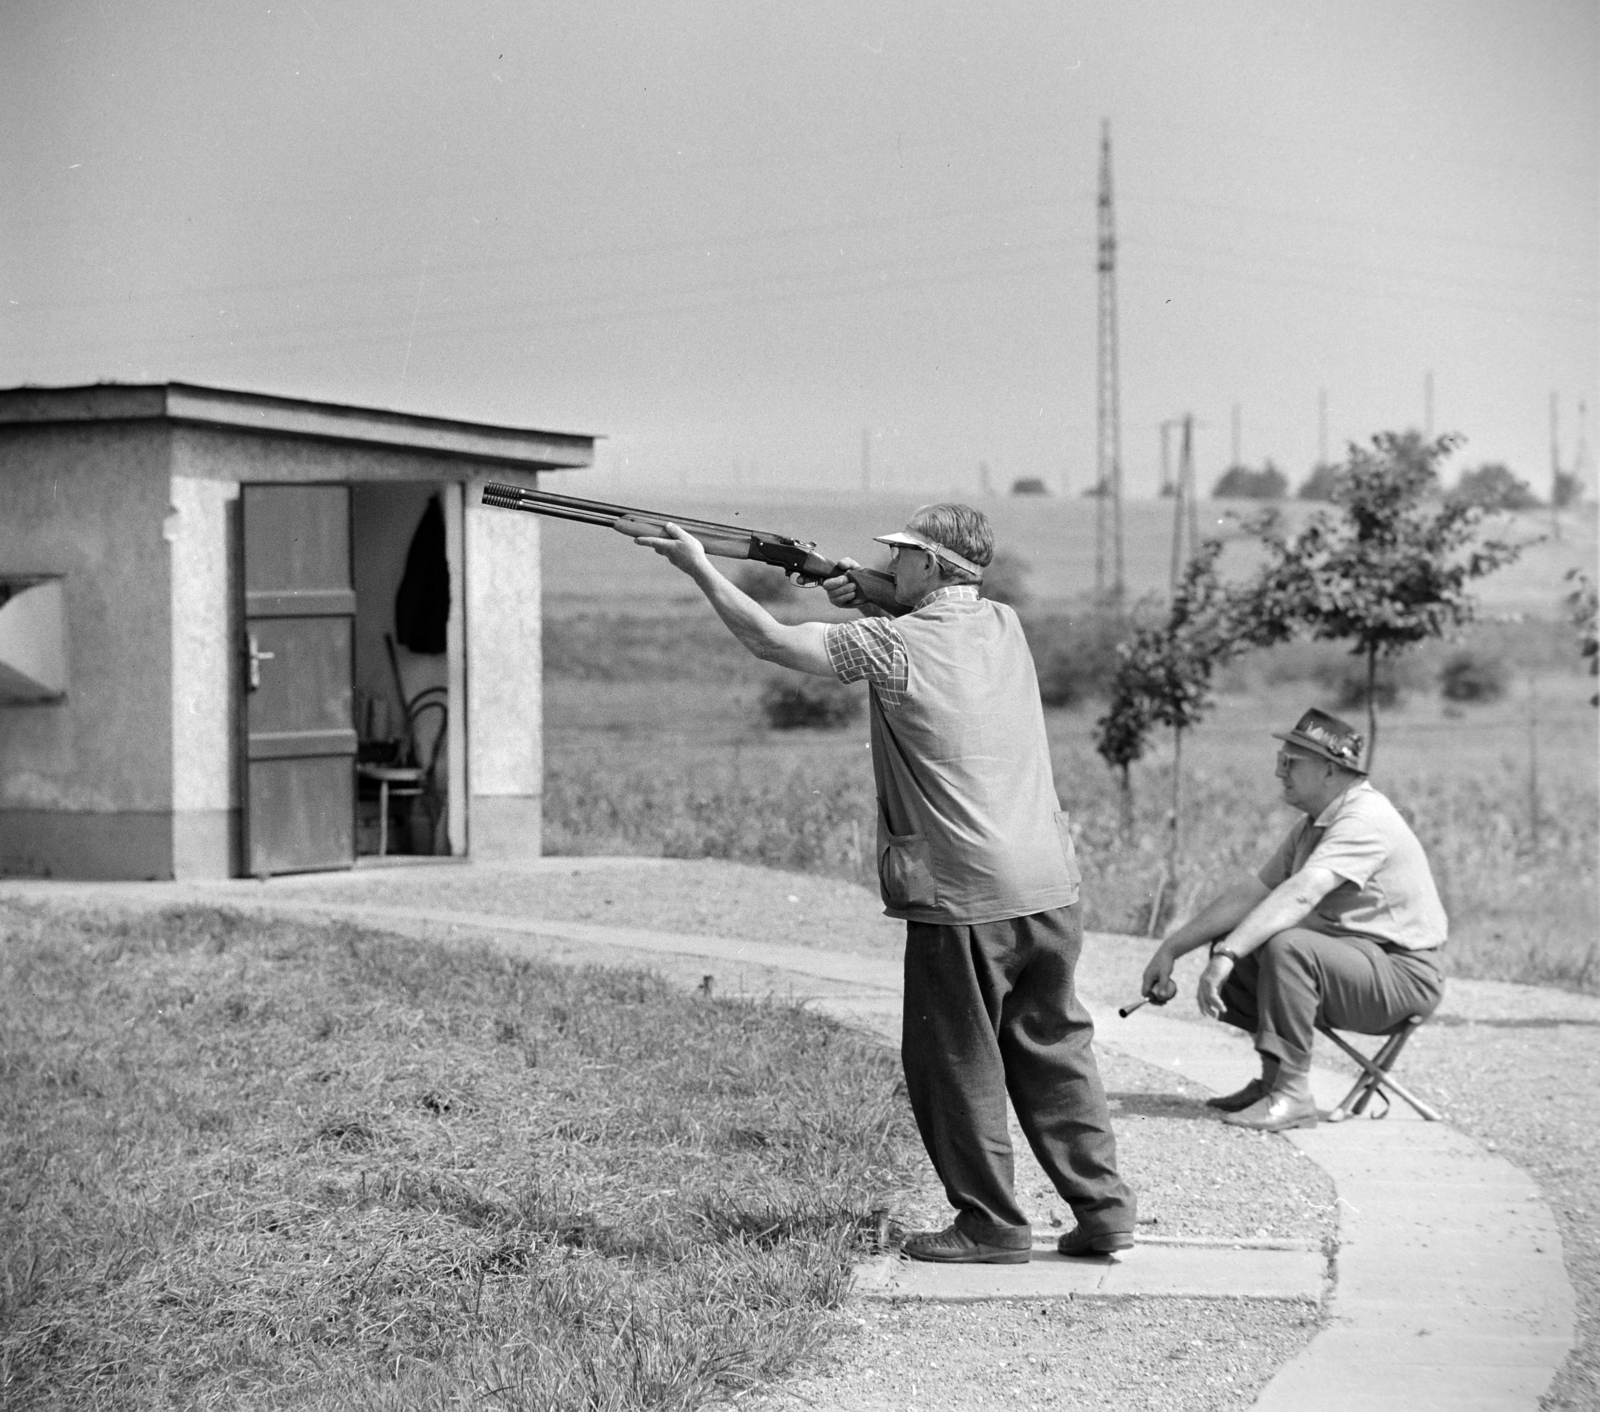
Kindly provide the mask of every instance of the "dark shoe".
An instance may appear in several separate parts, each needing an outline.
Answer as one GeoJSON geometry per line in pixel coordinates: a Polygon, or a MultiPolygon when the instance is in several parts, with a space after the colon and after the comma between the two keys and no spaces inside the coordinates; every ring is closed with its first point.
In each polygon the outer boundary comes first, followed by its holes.
{"type": "Polygon", "coordinates": [[[1226,1113],[1222,1120],[1226,1124],[1259,1131],[1275,1132],[1290,1129],[1316,1127],[1318,1119],[1315,1103],[1309,1098],[1296,1098],[1281,1092],[1274,1092],[1267,1095],[1250,1106],[1238,1112],[1226,1113]]]}
{"type": "Polygon", "coordinates": [[[1057,1249],[1060,1254],[1071,1257],[1087,1257],[1108,1256],[1113,1253],[1131,1248],[1135,1244],[1132,1232],[1118,1231],[1093,1233],[1085,1232],[1080,1225],[1058,1238],[1057,1249]]]}
{"type": "Polygon", "coordinates": [[[1025,1264],[1030,1260],[1031,1247],[1009,1248],[986,1244],[973,1240],[953,1225],[938,1233],[920,1233],[908,1237],[903,1246],[904,1254],[914,1260],[937,1263],[1025,1264]]]}
{"type": "Polygon", "coordinates": [[[1263,1080],[1256,1078],[1247,1083],[1244,1087],[1230,1094],[1214,1096],[1205,1100],[1205,1106],[1228,1113],[1239,1112],[1255,1103],[1267,1095],[1268,1090],[1263,1080]]]}

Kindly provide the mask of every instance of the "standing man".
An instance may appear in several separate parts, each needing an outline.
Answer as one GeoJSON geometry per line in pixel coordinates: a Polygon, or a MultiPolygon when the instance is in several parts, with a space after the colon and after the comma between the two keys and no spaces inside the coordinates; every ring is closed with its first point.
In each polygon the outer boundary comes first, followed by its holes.
{"type": "Polygon", "coordinates": [[[1233,1094],[1207,1100],[1232,1125],[1267,1131],[1314,1126],[1318,1119],[1308,1083],[1315,1024],[1373,1034],[1386,1032],[1413,1015],[1427,1017],[1440,1002],[1443,985],[1437,956],[1447,937],[1447,921],[1422,846],[1394,806],[1368,782],[1361,761],[1363,738],[1345,721],[1313,708],[1288,733],[1273,733],[1282,742],[1276,769],[1285,801],[1304,815],[1258,875],[1239,879],[1161,943],[1143,974],[1143,994],[1163,1005],[1177,992],[1170,976],[1175,959],[1210,942],[1212,955],[1199,980],[1197,999],[1203,1013],[1253,1033],[1262,1073],[1233,1094]]]}
{"type": "MultiPolygon", "coordinates": [[[[729,629],[756,657],[818,676],[870,683],[872,760],[878,800],[877,859],[886,914],[907,922],[902,1055],[909,1097],[928,1154],[957,1213],[950,1228],[909,1237],[904,1251],[916,1260],[956,1263],[1025,1263],[1033,1233],[1015,1198],[1006,1095],[1038,1160],[1078,1220],[1057,1245],[1064,1255],[1101,1255],[1133,1245],[1136,1198],[1118,1174],[1107,1105],[1091,1047],[1092,1022],[1074,993],[1074,972],[1081,945],[1078,872],[1067,821],[1056,797],[1034,665],[1015,612],[978,596],[978,585],[994,551],[987,518],[970,507],[943,503],[918,510],[905,530],[878,537],[891,547],[896,600],[909,611],[843,623],[782,625],[715,570],[697,540],[670,524],[667,537],[640,539],[693,578],[729,629]]],[[[854,584],[842,576],[825,585],[835,606],[861,606],[854,584]]]]}

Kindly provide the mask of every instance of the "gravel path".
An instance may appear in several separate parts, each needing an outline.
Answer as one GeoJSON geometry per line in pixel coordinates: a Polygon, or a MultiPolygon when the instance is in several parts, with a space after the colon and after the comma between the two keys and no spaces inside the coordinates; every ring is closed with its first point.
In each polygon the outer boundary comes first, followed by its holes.
{"type": "Polygon", "coordinates": [[[848,1310],[818,1368],[737,1404],[766,1412],[1017,1412],[1021,1409],[1113,1408],[1120,1412],[1211,1412],[1247,1408],[1266,1379],[1303,1346],[1318,1328],[1317,1311],[1309,1305],[1215,1300],[1143,1299],[954,1306],[870,1305],[848,1310]]]}

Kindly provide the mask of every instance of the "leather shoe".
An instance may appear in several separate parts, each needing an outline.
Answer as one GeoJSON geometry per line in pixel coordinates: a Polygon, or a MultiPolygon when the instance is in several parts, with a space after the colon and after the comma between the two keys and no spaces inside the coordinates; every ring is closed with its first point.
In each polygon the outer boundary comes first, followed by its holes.
{"type": "Polygon", "coordinates": [[[1226,1113],[1221,1121],[1229,1125],[1260,1131],[1274,1132],[1292,1129],[1316,1127],[1318,1120],[1317,1110],[1311,1098],[1297,1098],[1283,1092],[1272,1092],[1241,1111],[1226,1113]]]}
{"type": "Polygon", "coordinates": [[[1085,1231],[1080,1225],[1058,1238],[1057,1249],[1060,1254],[1071,1257],[1089,1257],[1108,1256],[1115,1252],[1131,1248],[1135,1244],[1132,1232],[1115,1231],[1094,1233],[1085,1231]]]}
{"type": "Polygon", "coordinates": [[[1268,1089],[1261,1078],[1251,1080],[1240,1089],[1230,1094],[1214,1096],[1203,1101],[1206,1107],[1229,1113],[1238,1112],[1250,1106],[1267,1095],[1268,1089]]]}
{"type": "Polygon", "coordinates": [[[913,1260],[938,1263],[1018,1264],[1029,1262],[1032,1245],[1019,1248],[1009,1248],[982,1243],[970,1238],[953,1225],[938,1233],[918,1233],[907,1238],[903,1247],[904,1254],[913,1260]]]}

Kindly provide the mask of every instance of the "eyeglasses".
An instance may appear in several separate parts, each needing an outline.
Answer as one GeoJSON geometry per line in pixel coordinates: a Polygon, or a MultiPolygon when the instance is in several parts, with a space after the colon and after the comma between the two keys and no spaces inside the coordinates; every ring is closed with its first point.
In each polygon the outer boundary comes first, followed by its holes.
{"type": "Polygon", "coordinates": [[[1281,774],[1286,772],[1293,765],[1298,763],[1302,764],[1319,763],[1315,757],[1280,750],[1276,757],[1276,771],[1281,774]]]}

